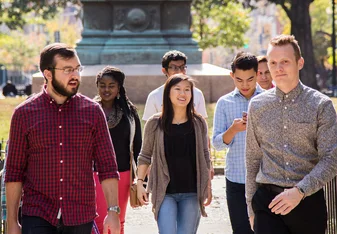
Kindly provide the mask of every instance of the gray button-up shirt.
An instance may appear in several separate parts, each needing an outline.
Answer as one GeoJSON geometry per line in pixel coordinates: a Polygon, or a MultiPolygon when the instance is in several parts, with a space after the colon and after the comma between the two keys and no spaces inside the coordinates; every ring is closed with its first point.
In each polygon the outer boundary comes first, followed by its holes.
{"type": "Polygon", "coordinates": [[[336,113],[330,98],[306,86],[300,83],[288,94],[284,94],[280,89],[276,88],[267,91],[257,96],[252,99],[249,106],[246,145],[246,166],[247,170],[246,179],[246,194],[249,216],[254,215],[251,204],[252,198],[257,189],[258,184],[273,184],[284,187],[292,187],[296,185],[304,191],[305,196],[309,196],[316,192],[320,189],[336,175],[337,171],[337,128],[336,113]]]}

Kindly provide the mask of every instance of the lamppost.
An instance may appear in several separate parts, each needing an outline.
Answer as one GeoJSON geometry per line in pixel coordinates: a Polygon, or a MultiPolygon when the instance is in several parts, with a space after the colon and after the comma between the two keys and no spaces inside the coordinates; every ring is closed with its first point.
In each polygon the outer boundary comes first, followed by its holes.
{"type": "Polygon", "coordinates": [[[333,62],[332,67],[332,83],[334,91],[334,96],[337,96],[335,95],[336,83],[336,51],[335,53],[336,48],[335,25],[335,0],[332,0],[332,38],[331,36],[332,42],[332,53],[333,59],[332,57],[333,62]]]}

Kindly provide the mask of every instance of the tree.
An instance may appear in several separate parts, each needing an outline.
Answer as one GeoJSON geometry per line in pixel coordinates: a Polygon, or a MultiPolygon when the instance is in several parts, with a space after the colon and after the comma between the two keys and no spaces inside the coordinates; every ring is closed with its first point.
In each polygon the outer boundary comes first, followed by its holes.
{"type": "Polygon", "coordinates": [[[0,64],[4,64],[8,69],[13,70],[28,71],[35,70],[39,60],[39,54],[42,48],[48,43],[54,42],[54,31],[60,31],[61,37],[61,42],[65,43],[69,45],[75,46],[78,39],[80,39],[81,34],[77,25],[69,23],[69,17],[64,17],[61,12],[58,11],[56,16],[47,20],[37,19],[31,15],[25,18],[27,25],[32,24],[36,24],[38,30],[34,30],[30,27],[25,27],[25,31],[19,28],[19,24],[15,30],[11,30],[7,33],[0,33],[0,64]]]}
{"type": "Polygon", "coordinates": [[[250,20],[249,15],[250,10],[243,8],[242,4],[236,3],[232,1],[218,0],[194,0],[192,4],[192,13],[193,17],[192,26],[193,38],[197,40],[199,45],[203,49],[213,47],[221,46],[229,48],[238,47],[242,47],[245,43],[244,33],[249,29],[250,20]]]}
{"type": "MultiPolygon", "coordinates": [[[[284,11],[285,11],[291,22],[291,34],[294,35],[299,44],[301,48],[302,55],[305,61],[305,65],[301,72],[301,79],[304,84],[315,89],[318,89],[316,78],[315,64],[313,48],[313,43],[311,27],[311,19],[309,11],[310,4],[315,0],[268,0],[269,2],[277,4],[281,6],[284,11]]],[[[249,0],[245,0],[248,4],[252,1],[249,0]]]]}
{"type": "Polygon", "coordinates": [[[25,16],[28,14],[34,14],[34,19],[38,21],[41,19],[45,20],[53,18],[57,13],[59,9],[65,7],[68,2],[76,4],[80,6],[81,5],[80,0],[52,0],[54,1],[46,0],[26,0],[28,1],[20,0],[0,0],[0,24],[3,23],[7,25],[11,29],[15,29],[22,28],[26,23],[30,19],[25,16]]]}
{"type": "Polygon", "coordinates": [[[8,35],[0,35],[0,64],[4,64],[8,69],[13,70],[17,70],[21,71],[24,70],[30,70],[38,62],[37,57],[39,53],[39,49],[37,47],[41,38],[37,37],[33,37],[32,35],[26,35],[19,31],[13,31],[8,35]]]}

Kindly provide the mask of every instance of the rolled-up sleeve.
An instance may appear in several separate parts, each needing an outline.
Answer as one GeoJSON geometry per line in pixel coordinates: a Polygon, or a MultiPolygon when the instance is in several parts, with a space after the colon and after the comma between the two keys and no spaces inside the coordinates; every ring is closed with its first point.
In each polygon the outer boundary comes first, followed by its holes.
{"type": "Polygon", "coordinates": [[[14,113],[11,120],[9,140],[10,144],[8,146],[8,154],[6,164],[6,169],[5,182],[23,182],[24,178],[24,172],[27,162],[27,149],[26,128],[24,116],[20,114],[20,109],[16,109],[14,113]]]}
{"type": "Polygon", "coordinates": [[[228,123],[226,123],[225,103],[224,99],[219,99],[216,105],[214,116],[213,127],[212,144],[215,149],[219,151],[228,148],[232,145],[233,141],[229,144],[228,145],[223,142],[223,135],[228,128],[228,123]]]}

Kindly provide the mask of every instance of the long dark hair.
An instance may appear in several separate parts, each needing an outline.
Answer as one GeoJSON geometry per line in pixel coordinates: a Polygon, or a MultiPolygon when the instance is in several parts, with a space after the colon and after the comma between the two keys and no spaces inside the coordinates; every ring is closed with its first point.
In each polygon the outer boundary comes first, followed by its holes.
{"type": "MultiPolygon", "coordinates": [[[[114,105],[116,106],[118,105],[122,110],[124,115],[130,119],[134,117],[132,116],[137,116],[137,110],[135,106],[133,104],[128,98],[126,94],[126,91],[123,85],[124,85],[125,75],[119,68],[111,66],[106,66],[103,70],[98,73],[96,77],[96,84],[98,88],[98,86],[99,81],[103,78],[101,77],[106,76],[110,77],[116,81],[117,81],[119,88],[119,98],[116,97],[114,101],[114,105]]],[[[98,95],[94,98],[96,101],[101,99],[98,95]]]]}
{"type": "Polygon", "coordinates": [[[193,128],[193,118],[196,114],[194,108],[194,96],[193,91],[194,83],[193,79],[186,75],[182,74],[176,74],[171,76],[167,79],[167,80],[164,87],[162,111],[160,119],[160,124],[165,133],[170,134],[171,130],[171,125],[173,120],[174,114],[173,106],[171,101],[170,98],[170,91],[172,87],[182,81],[187,81],[190,83],[191,87],[191,99],[186,108],[186,112],[188,120],[190,124],[190,130],[194,129],[193,128]]]}

